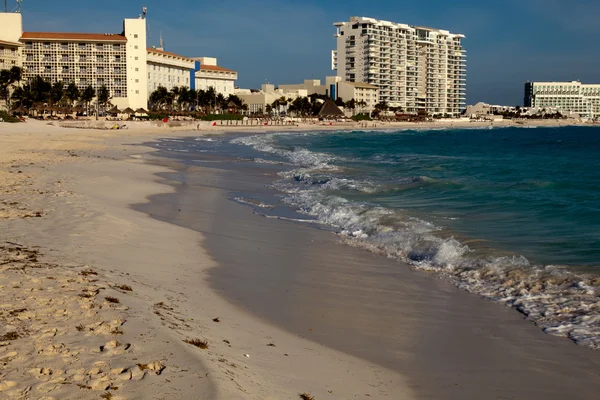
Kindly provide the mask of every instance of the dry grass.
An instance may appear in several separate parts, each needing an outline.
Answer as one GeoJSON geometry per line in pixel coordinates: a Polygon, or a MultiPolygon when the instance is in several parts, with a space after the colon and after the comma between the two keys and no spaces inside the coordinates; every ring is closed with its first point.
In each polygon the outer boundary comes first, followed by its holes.
{"type": "Polygon", "coordinates": [[[109,392],[107,392],[105,393],[100,395],[101,398],[106,399],[108,400],[113,399],[113,395],[109,392]]]}
{"type": "Polygon", "coordinates": [[[84,330],[85,330],[85,326],[82,324],[78,324],[80,325],[76,326],[77,331],[81,331],[80,332],[84,330]]]}
{"type": "Polygon", "coordinates": [[[133,290],[130,286],[123,284],[124,285],[115,286],[115,288],[125,291],[133,291],[133,290]]]}
{"type": "Polygon", "coordinates": [[[21,337],[19,335],[17,332],[9,332],[1,336],[0,337],[0,341],[6,341],[15,340],[21,337]]]}
{"type": "Polygon", "coordinates": [[[116,303],[116,304],[120,303],[120,300],[117,298],[110,296],[106,296],[105,299],[107,302],[112,303],[116,303]]]}
{"type": "Polygon", "coordinates": [[[208,349],[208,343],[206,340],[194,339],[185,339],[184,342],[192,345],[201,349],[208,349]]]}
{"type": "Polygon", "coordinates": [[[300,393],[299,395],[300,399],[305,400],[315,400],[315,398],[311,395],[307,393],[300,393]]]}
{"type": "Polygon", "coordinates": [[[98,275],[97,272],[96,272],[92,270],[84,270],[80,272],[80,275],[85,276],[94,275],[98,275]]]}
{"type": "Polygon", "coordinates": [[[139,369],[143,371],[143,370],[147,370],[148,369],[148,365],[146,364],[138,363],[137,365],[139,369]]]}
{"type": "Polygon", "coordinates": [[[114,335],[122,334],[125,332],[118,327],[116,327],[111,331],[109,332],[112,334],[116,334],[114,335]]]}

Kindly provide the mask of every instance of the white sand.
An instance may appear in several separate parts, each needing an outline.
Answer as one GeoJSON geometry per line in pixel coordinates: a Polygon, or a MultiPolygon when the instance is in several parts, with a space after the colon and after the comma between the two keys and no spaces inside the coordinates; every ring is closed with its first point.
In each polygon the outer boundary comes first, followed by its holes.
{"type": "MultiPolygon", "coordinates": [[[[246,314],[213,293],[206,282],[206,271],[215,265],[202,247],[202,234],[152,219],[127,207],[153,194],[173,190],[170,186],[157,183],[155,174],[166,169],[150,166],[130,155],[146,152],[148,148],[131,145],[152,139],[145,124],[127,131],[64,129],[33,121],[23,124],[0,124],[0,218],[3,228],[0,238],[1,293],[0,314],[0,354],[0,398],[78,399],[112,395],[113,399],[139,398],[222,399],[295,399],[303,391],[320,398],[374,398],[409,399],[414,397],[404,378],[398,374],[283,331],[246,314]],[[184,338],[206,340],[209,347],[205,351],[183,342],[184,338]],[[106,297],[119,299],[119,303],[107,301],[106,297]]],[[[156,127],[161,136],[186,134],[156,127]]]]}

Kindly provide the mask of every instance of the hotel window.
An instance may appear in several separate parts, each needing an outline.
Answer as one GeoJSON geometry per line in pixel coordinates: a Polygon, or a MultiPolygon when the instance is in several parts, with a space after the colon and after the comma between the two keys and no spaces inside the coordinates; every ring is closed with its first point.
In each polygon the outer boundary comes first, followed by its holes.
{"type": "Polygon", "coordinates": [[[68,73],[69,71],[69,67],[67,66],[63,66],[62,69],[62,73],[68,73]]]}
{"type": "Polygon", "coordinates": [[[104,67],[99,66],[98,68],[97,66],[96,73],[99,74],[104,74],[104,67]]]}
{"type": "Polygon", "coordinates": [[[61,61],[63,62],[67,62],[69,59],[68,54],[62,54],[61,57],[61,61]]]}
{"type": "Polygon", "coordinates": [[[114,73],[116,74],[120,74],[121,72],[121,68],[119,67],[115,67],[114,69],[114,73]]]}
{"type": "Polygon", "coordinates": [[[138,34],[134,34],[134,38],[138,38],[138,34]]]}
{"type": "Polygon", "coordinates": [[[86,48],[86,44],[84,43],[79,43],[78,46],[79,50],[85,50],[86,48]]]}
{"type": "Polygon", "coordinates": [[[135,83],[139,83],[139,79],[135,79],[135,83]]]}
{"type": "Polygon", "coordinates": [[[138,60],[138,57],[137,56],[133,59],[138,60]]]}
{"type": "Polygon", "coordinates": [[[136,67],[135,70],[137,73],[139,70],[139,68],[136,67]]]}
{"type": "Polygon", "coordinates": [[[116,55],[114,59],[115,62],[119,62],[121,61],[121,57],[120,55],[116,55]]]}
{"type": "Polygon", "coordinates": [[[104,56],[102,55],[97,55],[96,60],[97,58],[97,62],[103,62],[104,60],[104,56]]]}
{"type": "Polygon", "coordinates": [[[49,42],[45,42],[44,44],[43,42],[43,48],[48,49],[50,48],[50,44],[49,42]]]}
{"type": "Polygon", "coordinates": [[[139,90],[135,90],[137,91],[134,93],[139,94],[139,90]]]}
{"type": "Polygon", "coordinates": [[[122,81],[122,80],[118,78],[114,80],[114,84],[117,85],[121,85],[122,81]]]}
{"type": "Polygon", "coordinates": [[[85,74],[87,72],[87,68],[84,66],[80,66],[79,71],[81,74],[85,74]]]}
{"type": "Polygon", "coordinates": [[[60,48],[61,46],[61,50],[68,50],[68,43],[61,43],[60,48]]]}
{"type": "Polygon", "coordinates": [[[136,45],[135,44],[134,49],[138,49],[138,46],[136,45]]]}
{"type": "Polygon", "coordinates": [[[113,44],[113,50],[116,51],[120,51],[121,47],[121,45],[119,44],[113,44]]]}
{"type": "Polygon", "coordinates": [[[102,51],[104,49],[104,45],[102,44],[96,44],[96,50],[102,51]]]}
{"type": "Polygon", "coordinates": [[[87,85],[87,83],[88,83],[86,78],[81,78],[80,81],[80,85],[87,85]]]}
{"type": "Polygon", "coordinates": [[[25,49],[32,49],[33,47],[33,43],[31,42],[26,42],[25,45],[25,49]]]}
{"type": "Polygon", "coordinates": [[[102,78],[98,78],[97,80],[97,84],[99,85],[103,85],[104,83],[104,79],[102,78]]]}
{"type": "Polygon", "coordinates": [[[44,60],[48,61],[51,60],[51,54],[44,54],[44,60]]]}
{"type": "Polygon", "coordinates": [[[114,96],[117,97],[122,97],[122,91],[118,89],[117,88],[114,92],[114,96]]]}
{"type": "Polygon", "coordinates": [[[27,54],[26,59],[26,61],[33,61],[33,55],[31,54],[27,54]]]}
{"type": "Polygon", "coordinates": [[[86,55],[80,55],[79,57],[79,61],[82,62],[86,62],[87,60],[86,55]]]}
{"type": "Polygon", "coordinates": [[[46,73],[51,73],[52,71],[52,67],[50,66],[45,66],[44,71],[46,73]]]}

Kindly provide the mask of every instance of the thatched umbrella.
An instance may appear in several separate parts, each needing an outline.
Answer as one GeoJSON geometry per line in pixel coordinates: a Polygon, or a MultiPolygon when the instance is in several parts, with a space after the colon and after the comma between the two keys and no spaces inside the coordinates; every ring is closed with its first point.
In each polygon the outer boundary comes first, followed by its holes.
{"type": "Polygon", "coordinates": [[[327,99],[321,108],[318,114],[318,117],[323,118],[341,117],[345,117],[344,113],[331,99],[327,99]]]}
{"type": "Polygon", "coordinates": [[[115,115],[120,113],[121,112],[115,105],[114,107],[108,110],[107,113],[112,115],[115,114],[115,115]]]}
{"type": "Polygon", "coordinates": [[[127,114],[131,114],[135,113],[135,111],[129,107],[125,108],[127,109],[122,110],[122,113],[127,114]]]}
{"type": "Polygon", "coordinates": [[[143,108],[139,108],[134,112],[137,114],[147,114],[148,112],[143,108]]]}
{"type": "Polygon", "coordinates": [[[15,114],[27,114],[27,109],[21,106],[18,107],[12,111],[15,114]]]}

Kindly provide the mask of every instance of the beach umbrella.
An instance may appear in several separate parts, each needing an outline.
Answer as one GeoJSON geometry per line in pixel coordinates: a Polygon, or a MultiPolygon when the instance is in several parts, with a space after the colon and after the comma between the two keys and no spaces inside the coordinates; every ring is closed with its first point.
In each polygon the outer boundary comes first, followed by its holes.
{"type": "Polygon", "coordinates": [[[126,109],[122,110],[122,113],[127,114],[132,114],[136,112],[132,109],[128,107],[126,109]]]}
{"type": "Polygon", "coordinates": [[[112,114],[117,114],[121,112],[115,105],[114,107],[108,110],[107,113],[112,114]]]}
{"type": "Polygon", "coordinates": [[[138,114],[138,113],[141,114],[147,114],[148,112],[143,108],[137,108],[139,109],[135,110],[135,113],[138,114]]]}
{"type": "Polygon", "coordinates": [[[331,99],[327,99],[321,108],[318,114],[319,117],[345,117],[344,113],[331,99]]]}

